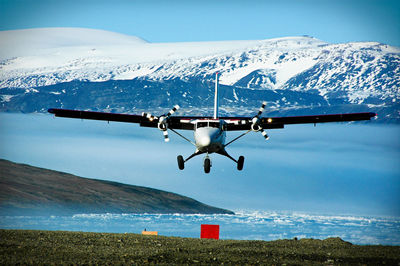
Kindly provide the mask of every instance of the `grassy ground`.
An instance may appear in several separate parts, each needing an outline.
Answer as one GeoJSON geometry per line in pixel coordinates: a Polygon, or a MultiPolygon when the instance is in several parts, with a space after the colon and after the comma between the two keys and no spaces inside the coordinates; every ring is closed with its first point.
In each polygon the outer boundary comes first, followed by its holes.
{"type": "Polygon", "coordinates": [[[0,265],[17,264],[137,264],[193,264],[197,263],[206,264],[231,264],[235,265],[252,264],[273,264],[278,265],[287,264],[291,265],[298,264],[318,265],[323,264],[339,264],[400,265],[400,246],[363,246],[353,245],[338,238],[331,238],[324,240],[307,239],[293,240],[261,241],[218,240],[152,236],[145,236],[134,234],[97,233],[79,232],[49,231],[15,230],[0,230],[0,265]]]}

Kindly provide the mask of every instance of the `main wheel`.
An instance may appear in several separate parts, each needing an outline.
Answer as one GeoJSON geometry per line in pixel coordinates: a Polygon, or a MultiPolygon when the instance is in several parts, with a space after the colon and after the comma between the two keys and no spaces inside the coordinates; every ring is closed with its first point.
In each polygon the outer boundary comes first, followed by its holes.
{"type": "Polygon", "coordinates": [[[177,156],[177,160],[179,169],[182,170],[184,169],[184,160],[182,155],[178,155],[180,156],[177,156]]]}
{"type": "Polygon", "coordinates": [[[240,172],[243,168],[244,162],[244,157],[242,156],[240,156],[237,163],[237,168],[240,172]]]}
{"type": "Polygon", "coordinates": [[[204,169],[205,173],[209,173],[210,172],[211,162],[209,158],[205,158],[204,161],[204,169]]]}

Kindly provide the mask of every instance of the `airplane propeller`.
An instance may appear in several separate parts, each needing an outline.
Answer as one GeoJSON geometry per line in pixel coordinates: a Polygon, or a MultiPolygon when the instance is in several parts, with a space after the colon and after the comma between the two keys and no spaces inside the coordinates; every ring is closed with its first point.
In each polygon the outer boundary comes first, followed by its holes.
{"type": "Polygon", "coordinates": [[[168,130],[167,132],[168,126],[168,121],[171,115],[173,114],[180,108],[179,105],[175,105],[168,113],[160,116],[161,117],[154,116],[149,113],[142,112],[142,116],[145,117],[151,121],[157,121],[158,119],[158,123],[157,125],[159,130],[163,132],[164,137],[164,141],[167,142],[169,141],[168,130]]]}
{"type": "Polygon", "coordinates": [[[269,137],[260,124],[260,117],[264,110],[267,103],[264,101],[261,106],[256,116],[253,117],[251,121],[252,122],[251,129],[252,131],[257,132],[261,132],[261,133],[265,139],[266,140],[270,139],[269,138],[269,137]]]}

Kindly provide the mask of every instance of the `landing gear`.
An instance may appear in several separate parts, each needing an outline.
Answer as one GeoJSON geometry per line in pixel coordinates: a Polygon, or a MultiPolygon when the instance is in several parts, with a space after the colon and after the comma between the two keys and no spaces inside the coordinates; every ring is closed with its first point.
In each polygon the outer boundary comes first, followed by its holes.
{"type": "Polygon", "coordinates": [[[237,164],[237,168],[240,172],[243,168],[244,162],[244,157],[242,156],[239,157],[238,160],[235,159],[228,154],[225,149],[221,150],[217,152],[219,154],[227,157],[233,161],[237,164]]]}
{"type": "Polygon", "coordinates": [[[182,155],[178,155],[180,156],[177,156],[177,160],[179,169],[182,170],[184,169],[184,160],[182,155]]]}
{"type": "Polygon", "coordinates": [[[205,173],[209,173],[210,171],[211,165],[211,161],[209,157],[207,156],[209,155],[207,155],[204,160],[204,169],[205,173]]]}
{"type": "Polygon", "coordinates": [[[244,157],[242,156],[240,156],[237,162],[237,168],[240,172],[243,168],[244,162],[244,157]]]}
{"type": "MultiPolygon", "coordinates": [[[[177,160],[179,169],[182,170],[184,169],[185,162],[196,156],[201,154],[206,153],[206,156],[204,158],[203,162],[204,172],[206,173],[210,173],[210,172],[212,165],[210,157],[208,152],[202,152],[198,150],[196,150],[193,154],[188,157],[189,158],[184,159],[182,155],[177,156],[177,160]]],[[[230,156],[224,149],[215,152],[219,154],[227,157],[233,161],[237,164],[237,168],[240,172],[243,168],[244,162],[244,158],[245,157],[241,156],[237,160],[230,156]]]]}

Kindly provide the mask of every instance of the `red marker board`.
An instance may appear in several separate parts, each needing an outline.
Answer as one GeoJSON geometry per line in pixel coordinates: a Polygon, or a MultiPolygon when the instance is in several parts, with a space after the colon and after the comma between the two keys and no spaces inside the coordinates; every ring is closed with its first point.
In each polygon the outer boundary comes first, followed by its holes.
{"type": "Polygon", "coordinates": [[[219,239],[219,225],[215,225],[203,224],[201,226],[201,238],[212,239],[219,239]]]}

